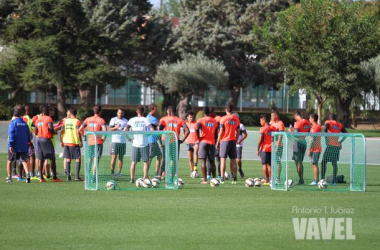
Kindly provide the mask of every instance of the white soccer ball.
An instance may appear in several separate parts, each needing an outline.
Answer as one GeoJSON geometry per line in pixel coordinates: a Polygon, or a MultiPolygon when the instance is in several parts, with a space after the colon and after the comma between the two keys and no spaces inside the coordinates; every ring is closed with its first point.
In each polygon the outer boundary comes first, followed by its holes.
{"type": "Polygon", "coordinates": [[[199,175],[198,171],[192,171],[191,176],[191,178],[198,178],[199,176],[199,175]]]}
{"type": "Polygon", "coordinates": [[[159,179],[155,178],[154,177],[151,181],[153,189],[154,188],[159,188],[161,181],[159,179]]]}
{"type": "Polygon", "coordinates": [[[179,179],[175,181],[175,185],[179,186],[178,187],[178,188],[182,188],[185,184],[184,180],[180,179],[182,178],[177,178],[179,179]]]}
{"type": "Polygon", "coordinates": [[[261,182],[260,178],[254,178],[253,180],[254,184],[256,182],[261,182]]]}
{"type": "Polygon", "coordinates": [[[318,182],[318,187],[321,189],[326,189],[327,187],[327,182],[323,179],[318,182]]]}
{"type": "Polygon", "coordinates": [[[137,188],[139,188],[143,186],[143,183],[144,179],[142,178],[140,178],[136,180],[135,184],[137,188]]]}
{"type": "Polygon", "coordinates": [[[212,187],[219,187],[220,183],[218,179],[214,178],[210,181],[211,188],[212,187]]]}
{"type": "Polygon", "coordinates": [[[227,180],[231,179],[230,178],[230,174],[226,171],[225,170],[224,178],[227,180]]]}
{"type": "Polygon", "coordinates": [[[116,182],[113,180],[111,180],[107,182],[106,185],[107,190],[115,190],[116,188],[116,182]]]}
{"type": "Polygon", "coordinates": [[[262,184],[260,179],[259,178],[255,178],[254,181],[254,187],[261,187],[262,184]]]}
{"type": "Polygon", "coordinates": [[[292,185],[294,184],[292,179],[287,179],[289,180],[285,181],[284,186],[288,185],[290,187],[294,186],[292,185]]]}
{"type": "Polygon", "coordinates": [[[142,184],[144,188],[148,188],[152,187],[152,182],[148,179],[144,179],[143,183],[142,184]]]}
{"type": "Polygon", "coordinates": [[[249,178],[245,180],[245,186],[248,187],[253,187],[254,185],[253,179],[251,178],[249,178]]]}
{"type": "Polygon", "coordinates": [[[63,152],[59,154],[59,158],[63,158],[63,152]]]}

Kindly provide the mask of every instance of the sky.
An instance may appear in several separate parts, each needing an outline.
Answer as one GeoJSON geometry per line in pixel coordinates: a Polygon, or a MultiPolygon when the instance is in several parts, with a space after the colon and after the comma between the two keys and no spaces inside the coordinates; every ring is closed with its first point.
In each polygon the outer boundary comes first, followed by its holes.
{"type": "Polygon", "coordinates": [[[155,6],[153,7],[158,7],[160,4],[160,0],[150,0],[150,2],[155,6]]]}

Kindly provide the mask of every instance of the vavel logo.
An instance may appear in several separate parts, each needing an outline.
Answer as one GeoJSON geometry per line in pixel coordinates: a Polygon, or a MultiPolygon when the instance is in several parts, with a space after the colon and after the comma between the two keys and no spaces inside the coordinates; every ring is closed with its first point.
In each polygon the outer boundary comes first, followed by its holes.
{"type": "Polygon", "coordinates": [[[334,240],[355,240],[356,236],[353,234],[352,227],[352,218],[293,218],[293,224],[295,236],[296,240],[334,240]]]}

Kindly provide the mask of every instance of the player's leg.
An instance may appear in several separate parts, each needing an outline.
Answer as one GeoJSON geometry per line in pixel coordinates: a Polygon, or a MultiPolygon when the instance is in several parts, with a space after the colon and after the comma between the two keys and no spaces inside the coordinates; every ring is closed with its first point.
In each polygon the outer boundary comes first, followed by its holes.
{"type": "Polygon", "coordinates": [[[144,179],[150,178],[149,177],[149,168],[148,164],[149,158],[149,147],[148,145],[146,146],[145,147],[140,149],[141,151],[141,155],[143,163],[143,171],[144,179]]]}
{"type": "Polygon", "coordinates": [[[11,163],[13,175],[13,178],[18,178],[20,176],[21,178],[21,173],[17,173],[17,164],[15,160],[14,159],[11,163]]]}
{"type": "Polygon", "coordinates": [[[71,157],[70,150],[69,146],[64,146],[64,151],[63,155],[65,159],[65,165],[66,173],[66,177],[67,181],[71,181],[71,157]]]}
{"type": "Polygon", "coordinates": [[[21,163],[24,169],[26,176],[26,183],[30,183],[30,176],[28,161],[29,161],[28,157],[28,153],[26,152],[24,153],[20,153],[19,155],[19,159],[18,159],[21,163]]]}
{"type": "Polygon", "coordinates": [[[17,167],[18,175],[18,179],[16,180],[21,181],[25,181],[23,173],[23,167],[22,162],[17,159],[18,153],[16,153],[16,158],[15,162],[17,167]]]}
{"type": "Polygon", "coordinates": [[[328,160],[328,153],[329,147],[327,147],[324,152],[322,159],[321,166],[321,179],[325,179],[326,167],[328,160]]]}
{"type": "Polygon", "coordinates": [[[194,146],[194,169],[192,170],[197,171],[198,171],[197,167],[198,159],[199,143],[195,143],[194,146]]]}
{"type": "Polygon", "coordinates": [[[264,178],[260,181],[264,184],[269,182],[269,174],[267,170],[266,155],[266,153],[262,151],[260,151],[260,156],[262,167],[263,174],[264,178]]]}
{"type": "Polygon", "coordinates": [[[194,170],[194,161],[193,157],[194,153],[194,148],[192,144],[187,144],[187,153],[189,161],[189,164],[191,172],[194,170]]]}
{"type": "Polygon", "coordinates": [[[217,162],[218,176],[219,180],[220,179],[222,175],[221,174],[221,168],[220,170],[221,163],[219,155],[219,149],[216,149],[215,152],[215,158],[217,162]]]}
{"type": "Polygon", "coordinates": [[[225,179],[225,175],[224,174],[226,170],[226,166],[227,150],[228,142],[227,142],[221,141],[223,142],[220,142],[219,154],[220,160],[220,168],[221,180],[221,184],[224,184],[225,179]]]}
{"type": "Polygon", "coordinates": [[[111,153],[110,151],[111,157],[111,167],[110,165],[111,171],[111,178],[114,178],[115,176],[114,172],[117,155],[116,157],[116,143],[111,143],[111,153]]]}
{"type": "Polygon", "coordinates": [[[202,142],[199,145],[198,153],[198,157],[201,161],[201,169],[203,178],[203,182],[202,180],[201,184],[207,184],[207,174],[208,176],[207,169],[207,165],[206,158],[207,160],[206,149],[206,143],[202,142]]]}
{"type": "Polygon", "coordinates": [[[132,151],[131,155],[132,161],[130,169],[130,183],[134,183],[135,169],[137,162],[141,161],[140,160],[140,155],[139,148],[132,146],[132,151]]]}
{"type": "Polygon", "coordinates": [[[271,152],[266,152],[266,156],[267,170],[269,179],[271,180],[272,175],[271,170],[271,152]]]}
{"type": "Polygon", "coordinates": [[[76,176],[75,181],[82,181],[81,177],[80,179],[81,160],[81,151],[79,146],[73,146],[75,147],[71,147],[71,158],[75,159],[76,165],[76,176]]]}
{"type": "Polygon", "coordinates": [[[243,147],[238,147],[236,148],[237,154],[237,159],[236,159],[238,167],[239,175],[240,173],[241,178],[245,178],[243,177],[245,176],[242,168],[242,153],[243,147]]]}
{"type": "MultiPolygon", "coordinates": [[[[55,180],[58,179],[57,176],[56,158],[55,149],[53,144],[51,140],[50,139],[51,155],[51,171],[53,176],[51,177],[55,180]]],[[[49,172],[49,177],[50,175],[50,170],[49,172]]]]}
{"type": "MultiPolygon", "coordinates": [[[[118,177],[122,177],[122,173],[121,173],[122,171],[124,156],[126,152],[126,144],[122,143],[121,142],[118,146],[118,177]]],[[[149,164],[148,169],[150,166],[149,164]]]]}
{"type": "Polygon", "coordinates": [[[208,152],[207,157],[209,160],[211,167],[211,173],[213,178],[216,178],[216,173],[215,156],[215,145],[208,144],[208,152]]]}
{"type": "Polygon", "coordinates": [[[202,180],[201,184],[207,184],[207,172],[206,168],[207,168],[206,166],[207,162],[206,164],[206,159],[204,158],[199,158],[201,161],[201,166],[203,178],[203,182],[202,180]]]}
{"type": "Polygon", "coordinates": [[[229,141],[228,144],[228,156],[230,159],[230,169],[232,174],[233,172],[233,179],[232,184],[237,184],[237,167],[236,160],[237,156],[236,147],[236,141],[229,141]]]}
{"type": "Polygon", "coordinates": [[[15,156],[15,152],[12,152],[12,153],[8,150],[7,170],[7,174],[6,183],[12,183],[12,164],[14,160],[15,156]]]}
{"type": "Polygon", "coordinates": [[[276,156],[277,154],[276,158],[277,172],[276,184],[280,184],[281,180],[281,176],[282,166],[281,162],[283,150],[283,148],[279,146],[277,146],[276,149],[276,156]]]}

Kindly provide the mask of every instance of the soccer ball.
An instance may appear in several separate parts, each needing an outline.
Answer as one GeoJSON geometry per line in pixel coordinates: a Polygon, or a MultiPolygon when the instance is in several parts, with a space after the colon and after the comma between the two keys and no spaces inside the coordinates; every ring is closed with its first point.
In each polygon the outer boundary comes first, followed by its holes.
{"type": "Polygon", "coordinates": [[[199,176],[199,175],[198,171],[192,171],[191,176],[191,178],[198,178],[199,176]]]}
{"type": "Polygon", "coordinates": [[[229,180],[230,179],[230,175],[226,170],[224,176],[226,180],[229,180]]]}
{"type": "Polygon", "coordinates": [[[154,177],[151,181],[153,189],[154,188],[159,188],[161,181],[159,179],[155,178],[154,177]]]}
{"type": "Polygon", "coordinates": [[[185,184],[185,182],[180,178],[179,177],[177,181],[175,181],[175,185],[179,186],[178,187],[178,188],[182,188],[185,184]]]}
{"type": "Polygon", "coordinates": [[[144,179],[144,180],[142,184],[144,188],[150,188],[152,186],[152,182],[148,179],[144,179]]]}
{"type": "Polygon", "coordinates": [[[327,182],[323,179],[319,181],[318,184],[319,189],[326,189],[327,187],[327,182]]]}
{"type": "Polygon", "coordinates": [[[284,186],[288,185],[290,187],[294,186],[293,185],[293,180],[291,179],[287,179],[289,180],[285,181],[284,186]]]}
{"type": "Polygon", "coordinates": [[[214,178],[210,181],[211,188],[212,187],[219,187],[220,183],[218,179],[214,178]]]}
{"type": "Polygon", "coordinates": [[[139,188],[143,186],[143,180],[144,182],[143,178],[140,178],[136,180],[135,184],[137,188],[139,188]]]}
{"type": "Polygon", "coordinates": [[[254,185],[253,179],[251,178],[249,178],[245,180],[245,186],[248,187],[253,187],[254,185]]]}
{"type": "Polygon", "coordinates": [[[106,185],[107,190],[115,190],[116,188],[116,182],[112,180],[111,180],[107,182],[106,185]]]}
{"type": "Polygon", "coordinates": [[[260,179],[259,178],[255,178],[253,181],[254,183],[254,187],[261,187],[262,184],[260,179]]]}

